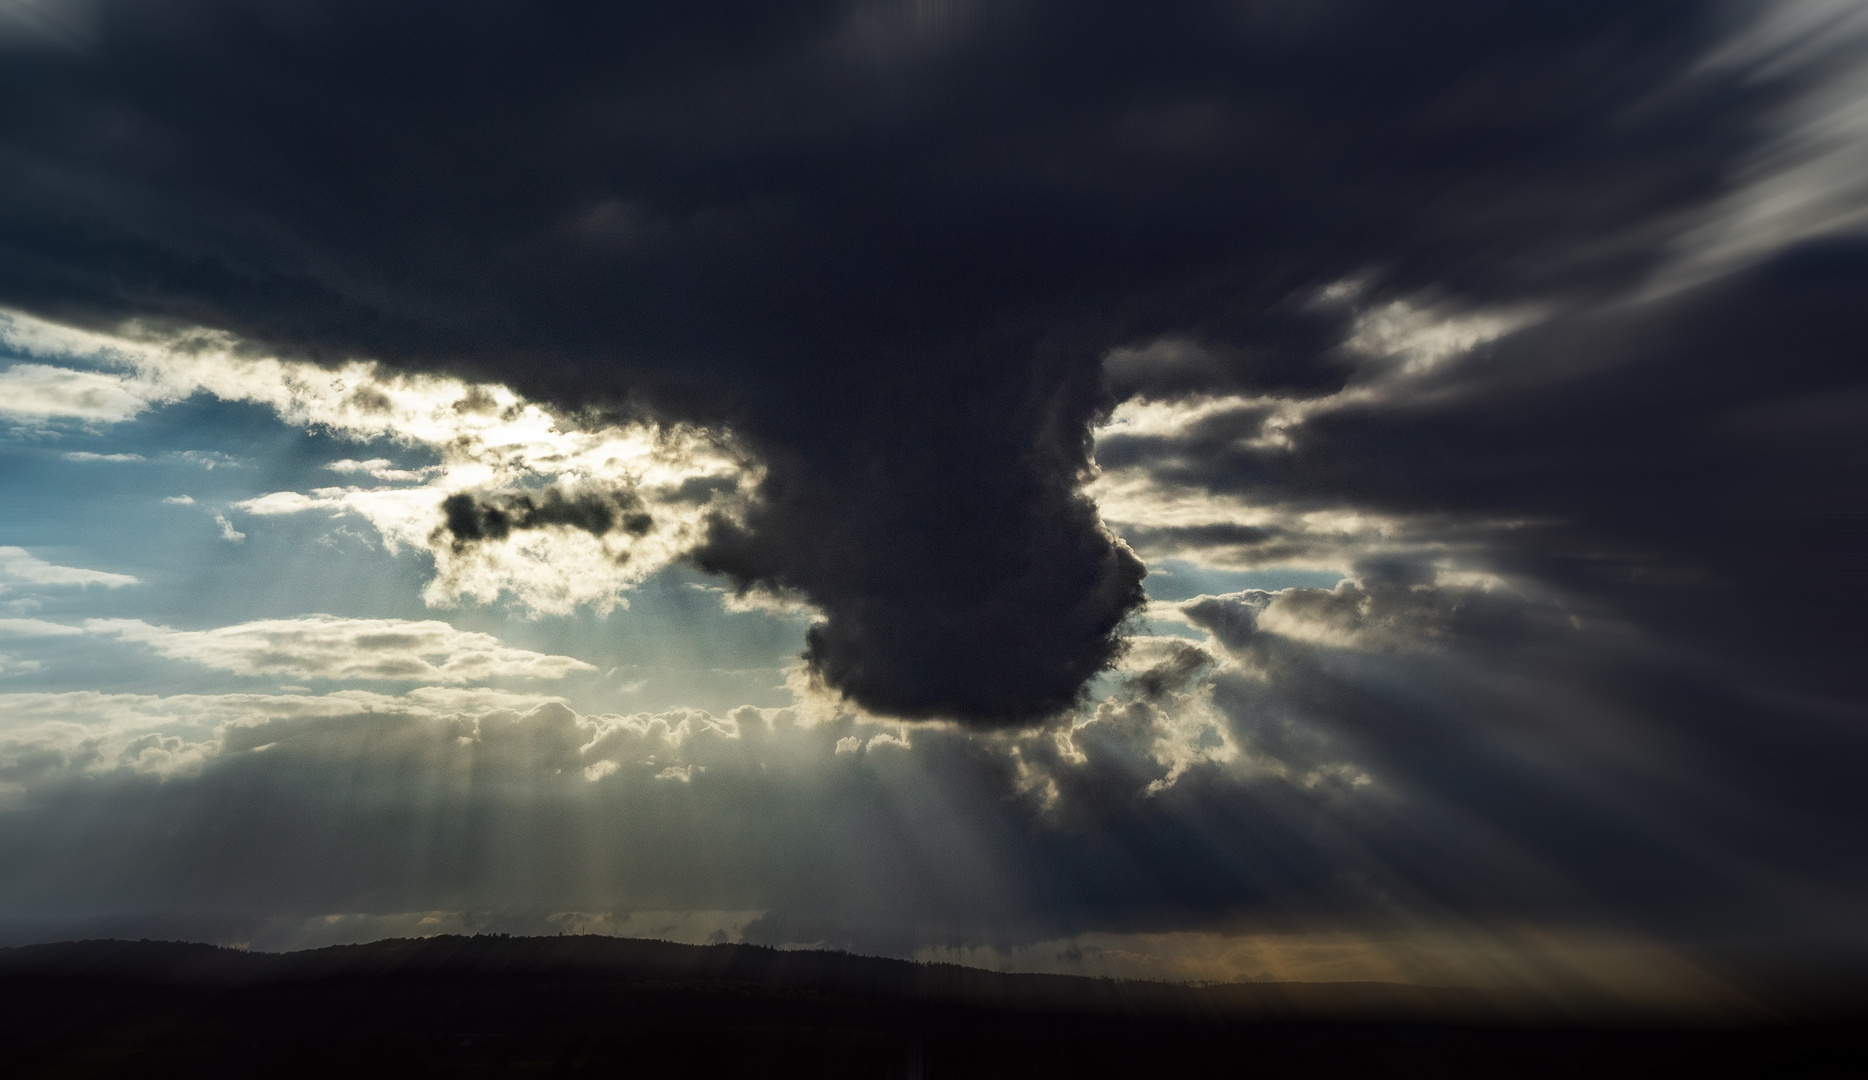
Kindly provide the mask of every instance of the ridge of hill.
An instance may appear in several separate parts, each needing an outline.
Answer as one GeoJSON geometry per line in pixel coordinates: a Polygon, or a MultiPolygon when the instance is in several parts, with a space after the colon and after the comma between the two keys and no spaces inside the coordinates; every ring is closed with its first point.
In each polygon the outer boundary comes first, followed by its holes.
{"type": "Polygon", "coordinates": [[[161,984],[213,988],[360,979],[485,978],[607,979],[633,982],[785,989],[829,996],[1011,1010],[1119,1015],[1285,1018],[1431,1018],[1474,1022],[1526,1020],[1548,1010],[1548,1004],[1525,992],[1371,982],[1329,983],[1178,983],[1075,975],[1005,973],[947,963],[925,963],[825,950],[785,950],[746,944],[689,945],[657,940],[585,935],[533,937],[443,935],[272,954],[185,942],[91,940],[0,948],[0,980],[30,978],[161,984]]]}
{"type": "Polygon", "coordinates": [[[1678,1018],[1564,1014],[1526,993],[1381,984],[1180,984],[1061,975],[1012,974],[835,952],[594,937],[482,936],[392,940],[287,953],[263,953],[181,942],[90,940],[0,949],[0,1038],[9,1077],[309,1077],[510,1076],[992,1078],[1286,1075],[1332,1076],[1431,1069],[1447,1075],[1665,1074],[1686,1069],[1708,1076],[1807,1072],[1860,1045],[1862,1026],[1853,1019],[1730,1027],[1681,1025],[1678,1018]]]}

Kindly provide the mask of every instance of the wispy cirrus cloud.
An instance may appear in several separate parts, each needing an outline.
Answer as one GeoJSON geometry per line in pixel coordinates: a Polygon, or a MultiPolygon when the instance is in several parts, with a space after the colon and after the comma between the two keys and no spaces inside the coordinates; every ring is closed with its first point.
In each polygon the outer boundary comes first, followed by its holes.
{"type": "Polygon", "coordinates": [[[183,631],[127,619],[88,620],[86,631],[144,645],[164,656],[238,674],[338,680],[391,680],[452,684],[507,678],[554,679],[598,669],[575,658],[506,647],[493,635],[457,630],[443,622],[388,619],[350,619],[327,615],[312,615],[291,619],[264,620],[201,631],[183,631]]]}
{"type": "Polygon", "coordinates": [[[150,407],[151,399],[137,392],[132,383],[113,373],[73,369],[40,364],[20,363],[0,371],[0,418],[19,423],[44,423],[58,420],[109,424],[129,420],[150,407]]]}
{"type": "Polygon", "coordinates": [[[131,575],[58,565],[32,555],[22,547],[0,547],[0,594],[24,589],[97,586],[112,589],[139,584],[138,579],[131,575]]]}
{"type": "Polygon", "coordinates": [[[66,637],[84,634],[83,628],[34,618],[0,618],[0,635],[24,637],[66,637]]]}

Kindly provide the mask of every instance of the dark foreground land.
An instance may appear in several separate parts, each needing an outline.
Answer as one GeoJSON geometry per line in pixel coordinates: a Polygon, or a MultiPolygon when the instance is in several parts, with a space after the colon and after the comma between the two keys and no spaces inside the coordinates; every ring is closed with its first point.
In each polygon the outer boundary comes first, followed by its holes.
{"type": "Polygon", "coordinates": [[[1528,1001],[1494,993],[1371,984],[1251,984],[1193,987],[1057,976],[1016,976],[831,953],[593,938],[451,937],[267,955],[176,943],[93,941],[0,950],[0,1072],[10,1077],[146,1076],[1002,1077],[1358,1076],[1426,1072],[1462,1076],[1779,1076],[1853,1074],[1868,1060],[1868,1025],[1838,1015],[1727,1026],[1567,1020],[1528,1001]]]}

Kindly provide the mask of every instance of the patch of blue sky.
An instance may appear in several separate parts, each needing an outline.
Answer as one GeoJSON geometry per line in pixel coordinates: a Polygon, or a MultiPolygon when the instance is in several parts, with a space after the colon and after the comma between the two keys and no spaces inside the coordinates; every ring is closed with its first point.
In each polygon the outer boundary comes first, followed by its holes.
{"type": "Polygon", "coordinates": [[[723,609],[720,579],[677,563],[645,579],[626,594],[630,606],[600,615],[586,608],[567,616],[514,618],[503,607],[466,604],[440,615],[458,627],[495,634],[512,646],[582,658],[605,671],[590,706],[601,711],[655,711],[690,706],[719,714],[743,705],[777,708],[792,704],[791,693],[783,688],[784,669],[798,663],[809,618],[756,610],[736,612],[723,609]]]}
{"type": "MultiPolygon", "coordinates": [[[[677,564],[635,586],[628,606],[600,616],[585,609],[563,617],[516,612],[504,603],[427,608],[420,594],[435,570],[430,554],[407,548],[390,555],[372,525],[356,516],[325,511],[278,515],[245,514],[235,504],[264,494],[374,481],[328,470],[336,460],[386,458],[399,468],[416,469],[433,463],[432,451],[387,440],[357,441],[285,424],[269,408],[198,395],[113,424],[50,421],[0,432],[0,546],[18,547],[49,563],[134,576],[140,584],[122,588],[42,588],[0,596],[6,614],[76,627],[93,618],[124,618],[192,631],[318,613],[349,617],[447,621],[459,629],[493,634],[508,646],[583,659],[601,672],[545,681],[487,679],[488,685],[566,696],[579,710],[628,712],[689,706],[720,713],[745,704],[778,707],[789,703],[782,670],[798,661],[806,621],[803,617],[723,610],[717,581],[677,564]]],[[[296,681],[322,691],[354,686],[393,692],[408,685],[324,682],[231,674],[157,656],[141,645],[95,635],[13,635],[1,636],[0,692],[87,690],[117,693],[267,692],[296,681]]]]}
{"type": "MultiPolygon", "coordinates": [[[[410,552],[391,558],[374,543],[374,530],[360,521],[345,522],[322,513],[262,519],[240,513],[233,504],[268,492],[328,486],[343,482],[323,465],[358,452],[356,444],[281,424],[269,409],[197,396],[106,428],[66,433],[57,441],[31,437],[0,440],[0,501],[9,509],[0,520],[0,543],[23,548],[51,562],[133,575],[145,583],[139,588],[48,600],[94,617],[145,617],[153,611],[166,624],[197,628],[256,618],[283,617],[336,607],[349,616],[424,618],[419,593],[424,559],[410,552]],[[232,542],[215,515],[225,518],[244,539],[232,542]]],[[[402,455],[400,446],[368,447],[374,456],[402,455]]]]}
{"type": "Polygon", "coordinates": [[[1207,636],[1204,632],[1185,622],[1173,619],[1148,618],[1144,617],[1141,621],[1144,632],[1152,636],[1163,637],[1167,636],[1180,637],[1195,641],[1205,641],[1207,636]]]}
{"type": "Polygon", "coordinates": [[[1221,595],[1251,589],[1276,591],[1287,588],[1332,588],[1345,577],[1341,572],[1297,569],[1270,569],[1243,571],[1232,571],[1201,566],[1181,560],[1165,560],[1151,566],[1143,584],[1150,599],[1161,601],[1185,601],[1201,595],[1221,595]]]}

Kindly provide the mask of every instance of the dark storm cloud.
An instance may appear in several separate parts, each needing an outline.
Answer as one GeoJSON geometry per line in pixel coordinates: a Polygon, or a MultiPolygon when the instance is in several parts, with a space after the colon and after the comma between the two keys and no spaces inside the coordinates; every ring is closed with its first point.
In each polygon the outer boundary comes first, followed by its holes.
{"type": "Polygon", "coordinates": [[[1736,931],[1817,938],[1859,933],[1864,802],[1860,610],[1868,597],[1868,436],[1859,297],[1868,293],[1868,246],[1835,240],[1797,248],[1710,287],[1662,301],[1564,316],[1507,337],[1403,390],[1320,413],[1290,431],[1288,447],[1201,438],[1129,439],[1124,458],[1162,482],[1301,512],[1332,508],[1493,524],[1457,551],[1365,570],[1339,588],[1203,598],[1182,610],[1264,677],[1217,677],[1213,697],[1244,739],[1295,766],[1307,757],[1355,761],[1409,806],[1392,820],[1365,819],[1354,835],[1381,855],[1381,881],[1492,889],[1456,901],[1476,912],[1534,879],[1548,882],[1544,900],[1516,900],[1552,914],[1605,902],[1661,931],[1714,937],[1736,931]],[[1535,597],[1435,584],[1447,562],[1500,573],[1535,597]],[[1758,885],[1782,882],[1779,900],[1758,885]]]}
{"type": "Polygon", "coordinates": [[[1865,688],[1857,613],[1868,599],[1868,438],[1860,421],[1868,396],[1860,297],[1868,294],[1868,244],[1834,241],[1803,246],[1715,285],[1663,302],[1563,317],[1517,333],[1446,369],[1399,399],[1374,399],[1319,414],[1291,432],[1292,446],[1267,448],[1203,436],[1121,439],[1120,458],[1167,482],[1300,509],[1339,508],[1515,525],[1493,528],[1471,560],[1560,589],[1581,612],[1626,620],[1707,660],[1715,680],[1859,702],[1865,688]]]}
{"type": "Polygon", "coordinates": [[[1320,287],[1356,275],[1372,297],[1434,288],[1472,303],[1602,297],[1634,283],[1664,252],[1668,223],[1715,195],[1753,130],[1759,86],[1699,65],[1723,25],[1703,2],[1248,2],[975,4],[849,3],[547,4],[102,2],[85,46],[11,53],[0,78],[0,299],[64,319],[103,324],[131,314],[229,329],[267,349],[478,372],[564,404],[644,407],[678,418],[730,421],[769,467],[760,505],[740,526],[721,525],[699,561],[740,581],[800,591],[826,614],[807,653],[817,674],[873,710],[1001,725],[1065,709],[1119,650],[1119,628],[1140,601],[1141,563],[1103,533],[1077,489],[1088,465],[1088,427],[1108,400],[1100,364],[1109,349],[1171,339],[1204,343],[1162,386],[1116,376],[1116,392],[1167,396],[1196,386],[1326,392],[1346,375],[1327,353],[1343,316],[1309,302],[1320,287]]]}

